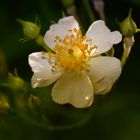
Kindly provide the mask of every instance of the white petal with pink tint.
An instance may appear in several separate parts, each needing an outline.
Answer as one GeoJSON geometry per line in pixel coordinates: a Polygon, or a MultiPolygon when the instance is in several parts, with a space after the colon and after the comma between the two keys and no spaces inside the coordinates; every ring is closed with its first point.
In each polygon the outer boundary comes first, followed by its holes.
{"type": "Polygon", "coordinates": [[[91,40],[92,42],[92,46],[96,45],[97,46],[96,53],[95,51],[94,55],[97,55],[105,52],[109,50],[114,45],[112,44],[116,44],[118,43],[122,40],[122,36],[120,32],[118,31],[111,32],[109,28],[106,26],[104,21],[102,20],[98,20],[94,22],[93,22],[89,28],[86,34],[87,38],[91,40]]]}
{"type": "Polygon", "coordinates": [[[56,43],[55,43],[54,39],[55,41],[56,36],[59,36],[62,40],[66,35],[70,35],[70,31],[68,30],[73,30],[74,28],[79,29],[79,25],[78,23],[73,16],[68,16],[70,17],[65,17],[59,20],[58,23],[51,25],[50,28],[46,33],[44,37],[44,40],[47,45],[52,49],[54,48],[56,43]]]}
{"type": "Polygon", "coordinates": [[[57,72],[59,71],[53,72],[52,70],[52,66],[48,59],[47,53],[45,54],[40,53],[42,52],[35,52],[37,53],[33,53],[29,55],[29,63],[31,67],[33,72],[34,72],[32,79],[32,86],[33,88],[40,87],[48,86],[49,85],[56,81],[62,74],[63,72],[61,71],[57,72]]]}

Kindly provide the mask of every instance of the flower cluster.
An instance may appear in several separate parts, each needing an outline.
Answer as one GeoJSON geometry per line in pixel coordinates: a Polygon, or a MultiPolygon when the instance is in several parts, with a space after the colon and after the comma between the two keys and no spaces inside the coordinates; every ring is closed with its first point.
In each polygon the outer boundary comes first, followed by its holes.
{"type": "Polygon", "coordinates": [[[78,23],[73,16],[68,16],[70,17],[65,17],[59,20],[57,24],[51,25],[49,30],[45,33],[44,40],[45,42],[52,51],[53,52],[36,52],[29,55],[29,63],[34,73],[32,79],[32,88],[40,87],[44,87],[56,82],[53,87],[51,93],[53,101],[59,104],[64,104],[68,103],[78,108],[84,108],[88,107],[92,104],[94,99],[94,95],[103,95],[109,92],[116,81],[119,77],[121,73],[121,64],[120,60],[114,57],[100,55],[111,49],[113,45],[118,43],[122,40],[122,36],[119,31],[115,31],[111,32],[105,24],[104,20],[98,20],[91,24],[87,32],[83,37],[78,23]]]}

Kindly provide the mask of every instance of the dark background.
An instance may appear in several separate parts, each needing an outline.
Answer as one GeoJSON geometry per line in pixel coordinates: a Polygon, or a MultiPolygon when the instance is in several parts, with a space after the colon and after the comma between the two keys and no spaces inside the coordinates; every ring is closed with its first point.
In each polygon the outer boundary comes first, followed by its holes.
{"type": "MultiPolygon", "coordinates": [[[[19,117],[7,117],[3,120],[0,120],[0,140],[14,140],[18,139],[23,140],[49,140],[54,139],[63,140],[67,139],[69,140],[73,139],[90,140],[90,139],[97,140],[140,140],[140,33],[135,35],[135,43],[133,47],[129,58],[124,68],[121,76],[113,88],[111,93],[104,99],[99,101],[98,105],[95,106],[95,111],[90,120],[85,124],[79,127],[68,130],[58,131],[52,131],[46,130],[35,125],[19,117]]],[[[62,17],[62,11],[66,11],[60,0],[1,0],[0,5],[0,50],[2,50],[6,56],[10,72],[13,72],[16,67],[18,72],[21,77],[27,81],[31,78],[32,73],[30,68],[28,64],[28,54],[32,52],[38,51],[42,49],[31,41],[26,43],[19,42],[19,39],[23,37],[22,29],[16,21],[16,18],[20,18],[25,20],[34,21],[37,14],[40,19],[41,23],[41,30],[42,36],[49,27],[52,21],[56,21],[62,17]]],[[[132,11],[133,18],[137,24],[140,29],[140,0],[105,0],[105,9],[107,20],[107,24],[112,30],[119,29],[115,21],[117,20],[121,21],[128,15],[129,8],[133,8],[133,13],[132,11]]],[[[82,0],[75,0],[75,5],[77,8],[77,12],[82,26],[86,31],[91,23],[88,17],[83,5],[82,0]]],[[[118,51],[118,56],[122,50],[121,44],[116,46],[118,51]]],[[[99,18],[97,13],[95,13],[96,18],[99,18]]]]}

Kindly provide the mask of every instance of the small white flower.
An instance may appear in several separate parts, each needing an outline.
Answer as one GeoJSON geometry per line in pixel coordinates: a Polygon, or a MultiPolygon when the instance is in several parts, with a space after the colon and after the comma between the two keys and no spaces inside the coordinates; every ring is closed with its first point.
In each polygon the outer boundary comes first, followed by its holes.
{"type": "Polygon", "coordinates": [[[114,57],[103,56],[99,55],[109,50],[115,44],[119,43],[122,39],[122,35],[118,31],[110,32],[110,31],[102,20],[95,21],[89,28],[85,36],[82,36],[79,25],[73,16],[60,19],[58,23],[50,26],[50,29],[46,33],[44,39],[45,43],[56,53],[37,52],[29,55],[29,63],[31,66],[34,73],[32,80],[32,88],[47,86],[51,84],[56,81],[52,89],[52,100],[59,104],[64,104],[69,103],[75,107],[79,108],[83,108],[88,107],[93,103],[94,95],[100,94],[101,95],[105,94],[110,91],[112,87],[115,82],[119,77],[121,73],[121,67],[120,60],[114,57]]]}

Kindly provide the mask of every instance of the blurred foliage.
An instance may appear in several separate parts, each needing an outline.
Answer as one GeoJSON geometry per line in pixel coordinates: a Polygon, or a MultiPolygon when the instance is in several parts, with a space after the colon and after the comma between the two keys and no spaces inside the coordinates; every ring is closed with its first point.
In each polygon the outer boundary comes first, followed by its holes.
{"type": "MultiPolygon", "coordinates": [[[[140,34],[136,34],[135,37],[136,42],[127,63],[124,68],[121,77],[116,84],[109,95],[99,98],[90,109],[76,110],[70,106],[60,106],[52,102],[50,95],[50,88],[44,89],[46,88],[32,90],[29,84],[28,90],[19,91],[15,92],[14,90],[6,89],[0,86],[0,93],[2,101],[7,103],[2,113],[4,115],[0,115],[0,140],[40,140],[46,139],[51,140],[65,140],[78,139],[85,140],[83,139],[91,140],[89,139],[104,140],[140,140],[140,94],[139,84],[140,82],[140,41],[140,34]],[[76,128],[64,130],[51,130],[41,127],[46,123],[48,123],[44,116],[41,116],[42,113],[37,111],[40,106],[43,106],[42,111],[47,113],[45,115],[54,123],[50,125],[57,125],[69,123],[75,123],[84,118],[87,117],[91,109],[93,110],[88,122],[76,128]],[[18,107],[16,111],[13,110],[15,103],[19,103],[18,107]],[[39,122],[40,118],[40,117],[44,117],[43,122],[39,122]],[[41,126],[34,123],[34,121],[41,123],[41,126]],[[9,102],[7,96],[11,97],[11,102],[9,102]],[[14,98],[14,94],[18,94],[17,98],[14,98]],[[10,104],[10,109],[6,107],[10,104]],[[35,108],[34,112],[30,111],[35,108]],[[14,102],[18,100],[20,102],[14,102]],[[38,97],[39,94],[40,100],[38,97]]],[[[41,33],[43,36],[52,22],[57,22],[62,16],[62,12],[66,13],[66,9],[61,0],[2,0],[0,6],[0,16],[1,20],[0,25],[0,50],[5,54],[8,66],[8,68],[4,65],[7,70],[13,73],[16,68],[20,77],[21,77],[26,81],[30,82],[32,73],[28,63],[28,53],[34,52],[42,50],[42,48],[31,41],[24,43],[19,41],[23,36],[21,28],[15,20],[19,18],[30,21],[35,21],[35,17],[38,16],[41,22],[41,33]]],[[[107,23],[109,27],[113,30],[120,27],[116,24],[116,19],[121,22],[127,15],[130,7],[133,9],[132,17],[140,28],[140,21],[139,14],[140,4],[139,0],[105,0],[105,8],[107,23]]],[[[85,7],[82,0],[75,0],[74,2],[76,10],[76,14],[84,31],[85,32],[91,23],[91,20],[85,7]]],[[[96,19],[100,18],[95,11],[92,4],[92,0],[88,0],[96,19]]],[[[116,46],[117,50],[116,55],[121,55],[121,44],[116,46]]]]}

